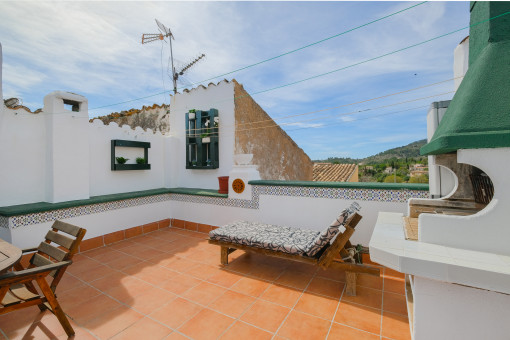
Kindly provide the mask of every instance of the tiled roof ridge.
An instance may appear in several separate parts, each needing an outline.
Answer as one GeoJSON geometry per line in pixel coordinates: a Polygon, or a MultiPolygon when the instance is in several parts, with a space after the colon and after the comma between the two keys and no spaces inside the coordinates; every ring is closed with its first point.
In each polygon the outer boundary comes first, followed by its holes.
{"type": "Polygon", "coordinates": [[[321,163],[314,163],[313,172],[313,181],[338,182],[344,182],[349,180],[353,174],[356,168],[357,164],[341,164],[325,163],[319,162],[321,163]]]}
{"type": "Polygon", "coordinates": [[[233,81],[226,80],[228,79],[223,79],[216,83],[216,84],[213,82],[208,83],[207,87],[201,84],[196,87],[190,89],[186,89],[182,90],[182,93],[180,92],[176,92],[179,94],[186,93],[190,93],[190,92],[199,90],[200,89],[207,90],[209,87],[214,86],[218,86],[222,83],[224,82],[228,84],[232,82],[235,82],[235,79],[231,80],[233,81]]]}
{"type": "Polygon", "coordinates": [[[25,110],[29,113],[33,114],[37,114],[41,112],[42,112],[42,108],[40,108],[32,112],[31,109],[23,105],[17,105],[12,107],[6,106],[4,105],[5,108],[12,110],[24,109],[25,110]]]}
{"type": "Polygon", "coordinates": [[[163,108],[167,108],[171,105],[168,105],[164,103],[160,105],[155,103],[152,105],[147,106],[143,105],[141,109],[138,109],[132,108],[128,110],[124,110],[120,112],[113,112],[109,114],[108,115],[95,117],[89,120],[91,122],[95,119],[106,118],[104,117],[111,118],[117,118],[125,116],[131,116],[131,115],[140,113],[146,111],[150,109],[163,108]]]}

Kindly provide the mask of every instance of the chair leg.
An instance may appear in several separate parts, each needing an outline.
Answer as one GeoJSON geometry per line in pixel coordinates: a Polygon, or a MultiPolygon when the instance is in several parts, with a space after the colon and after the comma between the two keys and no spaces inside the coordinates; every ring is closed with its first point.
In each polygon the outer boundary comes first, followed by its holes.
{"type": "Polygon", "coordinates": [[[347,271],[346,274],[346,294],[350,296],[356,296],[356,289],[357,273],[355,272],[351,272],[347,271]]]}
{"type": "Polygon", "coordinates": [[[75,333],[72,327],[54,295],[53,292],[44,278],[37,278],[36,280],[43,293],[51,307],[53,312],[58,319],[65,331],[69,338],[75,334],[75,333]]]}
{"type": "Polygon", "coordinates": [[[221,246],[221,254],[220,252],[221,258],[221,264],[226,265],[228,264],[228,260],[229,248],[227,247],[221,246]]]}

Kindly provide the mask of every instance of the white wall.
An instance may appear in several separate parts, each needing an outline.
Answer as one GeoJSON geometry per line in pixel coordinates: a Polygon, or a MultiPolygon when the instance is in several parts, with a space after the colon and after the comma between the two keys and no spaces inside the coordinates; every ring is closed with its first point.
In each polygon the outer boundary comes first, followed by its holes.
{"type": "Polygon", "coordinates": [[[500,339],[509,339],[510,333],[510,324],[508,320],[510,313],[510,296],[505,294],[460,285],[441,282],[420,277],[414,277],[414,284],[414,340],[425,340],[434,339],[441,340],[500,339]]]}
{"type": "MultiPolygon", "coordinates": [[[[64,219],[65,222],[73,224],[86,229],[87,231],[84,239],[92,238],[114,232],[150,223],[169,218],[169,201],[141,205],[127,208],[111,210],[99,213],[79,216],[64,219]]],[[[37,246],[41,242],[53,223],[53,221],[43,223],[18,227],[10,230],[10,234],[11,240],[5,239],[20,248],[28,248],[37,246]]]]}
{"type": "Polygon", "coordinates": [[[0,125],[0,159],[2,159],[2,166],[0,166],[0,206],[39,202],[45,200],[46,184],[46,134],[45,117],[43,113],[35,114],[30,113],[23,109],[12,110],[5,108],[2,100],[1,107],[5,109],[0,112],[1,116],[0,125]]]}
{"type": "Polygon", "coordinates": [[[206,88],[202,86],[192,90],[188,93],[177,94],[172,97],[172,102],[170,108],[170,135],[176,138],[175,148],[177,152],[170,167],[170,172],[174,175],[168,181],[171,187],[182,187],[212,189],[218,189],[218,176],[228,176],[233,165],[234,143],[234,126],[235,122],[234,109],[234,82],[221,81],[218,85],[211,84],[206,88]],[[185,114],[191,109],[208,111],[212,108],[217,109],[219,118],[219,169],[198,170],[186,169],[185,114]]]}
{"type": "MultiPolygon", "coordinates": [[[[162,135],[158,131],[155,135],[150,128],[146,131],[138,127],[133,131],[127,124],[120,128],[115,122],[105,126],[101,120],[95,120],[89,126],[90,162],[90,195],[94,196],[117,193],[146,190],[165,187],[165,172],[166,149],[171,143],[171,139],[162,135]],[[151,166],[150,170],[111,171],[111,141],[114,139],[129,140],[133,141],[150,142],[151,146],[148,150],[148,159],[151,166]]],[[[144,148],[138,148],[116,147],[116,156],[122,156],[129,159],[127,164],[135,164],[136,157],[143,157],[144,148]]]]}
{"type": "MultiPolygon", "coordinates": [[[[353,201],[349,200],[307,197],[260,195],[259,204],[259,209],[240,208],[207,204],[176,201],[172,201],[170,207],[171,217],[188,221],[219,226],[238,220],[244,220],[316,230],[324,230],[339,215],[342,210],[350,205],[353,201]]],[[[362,207],[360,213],[363,217],[358,225],[354,234],[351,239],[353,243],[360,243],[367,247],[376,222],[378,212],[382,211],[406,213],[407,203],[356,200],[362,207]]]]}

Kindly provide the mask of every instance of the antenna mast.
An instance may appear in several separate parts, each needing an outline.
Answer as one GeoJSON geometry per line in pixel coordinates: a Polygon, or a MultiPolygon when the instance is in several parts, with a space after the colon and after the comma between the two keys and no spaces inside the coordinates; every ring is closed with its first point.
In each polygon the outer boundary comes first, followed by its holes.
{"type": "Polygon", "coordinates": [[[143,44],[159,40],[165,41],[165,38],[169,37],[170,54],[171,58],[172,70],[173,90],[175,95],[177,92],[177,82],[179,75],[183,75],[185,71],[186,71],[190,68],[201,59],[205,57],[205,54],[201,54],[200,56],[196,58],[178,72],[175,71],[173,55],[172,44],[172,40],[176,40],[175,39],[169,28],[165,26],[156,19],[155,20],[161,33],[159,34],[142,34],[142,44],[143,44]]]}

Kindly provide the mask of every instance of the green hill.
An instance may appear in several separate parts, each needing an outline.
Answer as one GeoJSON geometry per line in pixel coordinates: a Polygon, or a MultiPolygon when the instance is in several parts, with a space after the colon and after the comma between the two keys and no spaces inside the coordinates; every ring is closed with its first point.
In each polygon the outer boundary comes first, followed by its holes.
{"type": "Polygon", "coordinates": [[[427,158],[422,156],[421,157],[419,151],[422,146],[426,144],[426,139],[416,141],[405,146],[398,147],[390,149],[380,153],[364,158],[359,159],[353,158],[346,158],[330,157],[325,160],[314,160],[314,162],[324,162],[344,164],[354,164],[352,163],[361,164],[359,163],[368,164],[379,163],[384,162],[391,159],[399,159],[412,158],[416,159],[427,158]]]}

